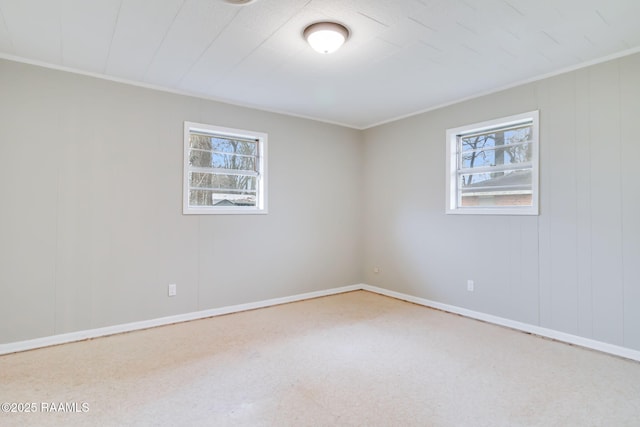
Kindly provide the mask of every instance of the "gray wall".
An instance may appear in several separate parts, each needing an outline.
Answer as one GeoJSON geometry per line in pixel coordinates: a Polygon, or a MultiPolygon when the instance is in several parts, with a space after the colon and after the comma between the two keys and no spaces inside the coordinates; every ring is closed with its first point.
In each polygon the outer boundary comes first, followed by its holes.
{"type": "Polygon", "coordinates": [[[640,142],[638,130],[640,119],[640,54],[627,57],[511,89],[367,130],[365,134],[365,178],[364,282],[428,299],[635,349],[640,350],[640,142]],[[445,130],[449,128],[528,111],[540,109],[541,168],[540,217],[445,215],[445,130]],[[475,292],[466,291],[466,279],[475,279],[475,292]],[[372,271],[375,267],[382,269],[378,275],[372,271]]]}
{"type": "Polygon", "coordinates": [[[0,344],[135,321],[360,283],[362,262],[360,249],[362,133],[342,127],[248,109],[0,60],[0,344]],[[182,136],[184,120],[265,132],[269,133],[269,215],[182,216],[182,136]],[[167,298],[167,284],[178,284],[178,296],[167,298]]]}
{"type": "Polygon", "coordinates": [[[363,282],[457,306],[640,350],[640,139],[636,128],[640,113],[640,55],[634,55],[359,132],[340,127],[0,60],[0,343],[10,342],[254,301],[363,282]],[[445,215],[445,129],[536,109],[540,109],[541,163],[541,215],[537,217],[445,215]],[[269,215],[242,216],[182,216],[182,122],[187,120],[269,133],[269,215]],[[166,297],[167,283],[178,283],[178,297],[166,297]],[[466,292],[466,279],[476,280],[476,292],[466,292]]]}

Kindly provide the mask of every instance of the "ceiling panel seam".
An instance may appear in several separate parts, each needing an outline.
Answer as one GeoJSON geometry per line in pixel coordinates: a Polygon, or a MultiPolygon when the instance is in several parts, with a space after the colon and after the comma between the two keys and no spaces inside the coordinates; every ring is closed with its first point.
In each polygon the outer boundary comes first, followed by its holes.
{"type": "Polygon", "coordinates": [[[155,50],[144,72],[142,80],[145,81],[147,80],[147,76],[149,72],[151,67],[164,44],[167,36],[170,32],[175,23],[178,16],[182,10],[185,4],[186,0],[183,0],[181,4],[164,34],[159,44],[155,50]]]}
{"type": "Polygon", "coordinates": [[[303,10],[314,0],[310,0],[301,7],[289,16],[284,23],[279,26],[260,43],[243,57],[227,71],[224,75],[213,82],[207,87],[210,88],[223,81],[238,67],[252,55],[261,47],[266,44],[269,40],[283,28],[293,20],[303,10]]]}
{"type": "Polygon", "coordinates": [[[107,72],[109,62],[111,53],[111,51],[114,39],[118,26],[118,24],[122,7],[122,1],[124,0],[120,0],[120,4],[119,5],[113,30],[109,44],[109,47],[103,69],[103,73],[106,74],[107,72]]]}
{"type": "Polygon", "coordinates": [[[1,6],[0,8],[0,18],[2,18],[2,22],[6,30],[8,39],[9,39],[9,43],[12,51],[15,55],[15,49],[9,28],[7,24],[1,6]]]}
{"type": "Polygon", "coordinates": [[[179,88],[183,81],[190,73],[194,68],[202,59],[206,53],[211,47],[215,42],[223,33],[233,22],[239,14],[242,9],[238,9],[235,13],[231,18],[215,36],[207,46],[200,54],[196,60],[192,62],[192,63],[187,70],[178,80],[176,86],[179,88]]]}

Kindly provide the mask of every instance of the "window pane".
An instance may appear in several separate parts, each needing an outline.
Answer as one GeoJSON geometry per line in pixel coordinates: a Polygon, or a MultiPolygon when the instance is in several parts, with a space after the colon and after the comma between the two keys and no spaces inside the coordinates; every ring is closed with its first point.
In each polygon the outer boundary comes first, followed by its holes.
{"type": "Polygon", "coordinates": [[[190,188],[223,190],[238,194],[251,193],[255,193],[256,189],[257,177],[244,175],[233,175],[206,173],[201,173],[191,172],[189,175],[190,188]]]}
{"type": "Polygon", "coordinates": [[[484,195],[517,194],[530,194],[532,186],[532,173],[531,169],[526,169],[522,170],[512,170],[493,173],[465,174],[461,174],[459,178],[460,182],[461,196],[463,197],[471,195],[484,195]]]}
{"type": "Polygon", "coordinates": [[[257,171],[256,166],[256,157],[251,157],[238,155],[196,150],[191,150],[190,157],[190,165],[195,167],[210,168],[219,168],[236,170],[257,171]]]}
{"type": "Polygon", "coordinates": [[[513,164],[531,162],[532,158],[532,148],[531,143],[526,143],[521,145],[494,147],[478,151],[472,151],[462,154],[461,163],[461,168],[474,168],[513,164]]]}
{"type": "Polygon", "coordinates": [[[460,206],[465,207],[519,206],[532,206],[532,171],[529,169],[493,173],[461,175],[460,206]]]}
{"type": "Polygon", "coordinates": [[[212,167],[217,168],[221,168],[237,170],[256,170],[256,157],[251,157],[226,154],[214,153],[212,160],[212,167]]]}
{"type": "Polygon", "coordinates": [[[190,150],[190,155],[189,162],[190,166],[207,168],[211,167],[212,159],[212,153],[209,151],[194,150],[190,150]]]}
{"type": "Polygon", "coordinates": [[[461,147],[462,151],[500,147],[506,145],[522,143],[531,141],[532,135],[532,125],[524,125],[524,126],[503,130],[495,130],[478,134],[466,135],[461,135],[461,147]]]}
{"type": "Polygon", "coordinates": [[[490,207],[513,206],[532,206],[532,194],[505,194],[503,195],[463,195],[460,206],[465,207],[490,207]]]}
{"type": "Polygon", "coordinates": [[[241,154],[248,155],[257,155],[257,141],[246,141],[231,139],[216,137],[212,137],[211,140],[212,146],[212,150],[221,152],[241,154]]]}
{"type": "Polygon", "coordinates": [[[221,137],[219,136],[194,133],[190,133],[190,148],[192,148],[230,153],[249,155],[257,156],[258,150],[258,145],[257,141],[253,141],[221,137]]]}
{"type": "Polygon", "coordinates": [[[206,150],[211,150],[211,136],[202,134],[190,133],[190,148],[194,148],[206,150]]]}
{"type": "Polygon", "coordinates": [[[256,198],[255,194],[246,194],[242,195],[230,193],[218,192],[211,190],[196,190],[192,189],[189,193],[189,206],[217,206],[221,207],[226,206],[249,206],[256,207],[256,198]]]}

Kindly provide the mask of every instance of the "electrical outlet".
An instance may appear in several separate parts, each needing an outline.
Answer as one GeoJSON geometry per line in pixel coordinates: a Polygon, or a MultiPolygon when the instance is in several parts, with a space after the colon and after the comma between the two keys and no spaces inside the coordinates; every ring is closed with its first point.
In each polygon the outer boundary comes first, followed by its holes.
{"type": "Polygon", "coordinates": [[[474,281],[472,280],[467,280],[467,290],[471,292],[475,291],[474,290],[474,281]]]}
{"type": "Polygon", "coordinates": [[[169,284],[168,287],[168,295],[169,297],[176,296],[177,292],[177,285],[175,284],[169,284]]]}
{"type": "Polygon", "coordinates": [[[380,268],[378,267],[374,267],[373,271],[375,275],[376,274],[379,274],[380,272],[380,268]]]}

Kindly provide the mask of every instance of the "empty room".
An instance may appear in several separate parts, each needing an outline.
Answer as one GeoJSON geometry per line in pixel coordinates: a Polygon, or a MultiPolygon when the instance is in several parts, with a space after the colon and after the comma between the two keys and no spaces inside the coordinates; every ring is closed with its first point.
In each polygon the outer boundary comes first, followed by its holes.
{"type": "Polygon", "coordinates": [[[0,0],[0,426],[640,426],[640,43],[639,0],[0,0]]]}

